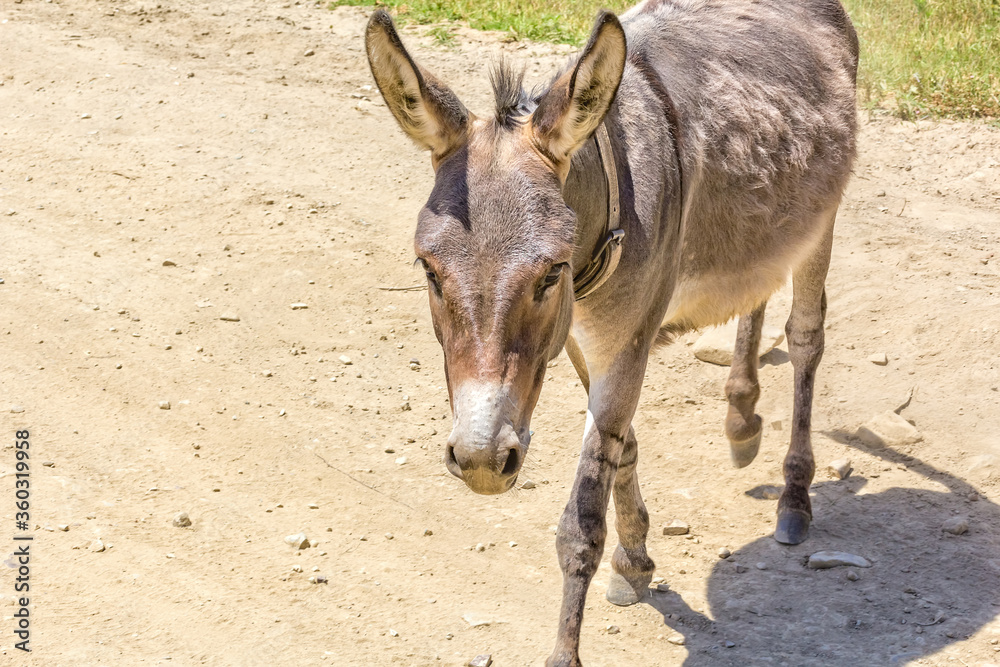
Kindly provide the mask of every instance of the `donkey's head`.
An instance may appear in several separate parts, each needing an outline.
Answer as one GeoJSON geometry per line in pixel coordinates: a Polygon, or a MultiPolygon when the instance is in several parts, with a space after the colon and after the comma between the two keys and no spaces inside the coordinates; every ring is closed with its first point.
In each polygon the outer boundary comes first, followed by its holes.
{"type": "Polygon", "coordinates": [[[571,158],[601,123],[615,96],[625,63],[626,41],[616,16],[602,12],[579,61],[533,100],[522,92],[521,77],[500,66],[491,77],[497,104],[494,117],[478,118],[467,110],[454,93],[412,59],[403,45],[387,12],[378,10],[367,25],[366,48],[372,72],[387,105],[406,134],[422,148],[429,149],[437,180],[418,218],[415,245],[417,261],[426,272],[432,317],[437,337],[443,348],[454,426],[446,447],[445,466],[477,493],[500,494],[513,486],[528,448],[530,418],[539,395],[547,362],[557,355],[566,341],[572,314],[576,217],[563,200],[562,188],[569,172],[571,158]]]}

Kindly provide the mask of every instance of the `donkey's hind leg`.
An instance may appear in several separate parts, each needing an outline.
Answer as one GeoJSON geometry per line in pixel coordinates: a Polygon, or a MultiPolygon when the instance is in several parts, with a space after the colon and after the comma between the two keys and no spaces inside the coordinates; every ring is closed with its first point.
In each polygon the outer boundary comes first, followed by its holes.
{"type": "Polygon", "coordinates": [[[811,414],[815,374],[824,351],[824,324],[826,308],[825,282],[830,260],[835,210],[820,223],[826,226],[825,235],[813,252],[793,274],[793,303],[786,327],[789,355],[794,371],[794,403],[790,447],[784,462],[785,488],[779,499],[775,540],[785,544],[798,544],[806,539],[812,515],[808,490],[815,472],[815,466],[811,443],[811,414]]]}
{"type": "Polygon", "coordinates": [[[759,415],[755,414],[755,407],[760,395],[757,372],[759,347],[766,303],[765,301],[749,314],[740,316],[732,366],[725,388],[729,404],[726,422],[726,434],[730,442],[732,464],[739,469],[749,465],[757,455],[761,439],[762,421],[759,415]]]}

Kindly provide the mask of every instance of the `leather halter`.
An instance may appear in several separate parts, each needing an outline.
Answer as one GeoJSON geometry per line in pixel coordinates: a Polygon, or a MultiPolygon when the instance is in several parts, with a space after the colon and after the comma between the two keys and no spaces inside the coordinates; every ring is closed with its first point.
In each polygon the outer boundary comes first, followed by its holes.
{"type": "Polygon", "coordinates": [[[596,248],[589,263],[580,270],[573,278],[575,300],[579,301],[590,295],[605,283],[616,269],[620,261],[625,233],[619,226],[620,212],[618,176],[607,128],[603,121],[594,134],[599,156],[608,185],[608,196],[606,233],[596,248]]]}

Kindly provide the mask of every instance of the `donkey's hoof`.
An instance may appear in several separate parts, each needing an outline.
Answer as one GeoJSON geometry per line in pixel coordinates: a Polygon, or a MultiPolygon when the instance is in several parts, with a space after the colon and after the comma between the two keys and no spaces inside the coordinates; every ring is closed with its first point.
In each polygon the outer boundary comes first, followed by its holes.
{"type": "Polygon", "coordinates": [[[763,431],[759,430],[747,440],[739,441],[730,441],[731,455],[731,460],[735,468],[742,468],[748,466],[755,458],[758,453],[763,431]]]}
{"type": "Polygon", "coordinates": [[[623,575],[613,571],[609,583],[606,595],[607,600],[613,604],[619,606],[628,606],[637,603],[643,596],[647,594],[648,587],[651,580],[651,575],[642,577],[634,583],[630,583],[623,575]]]}
{"type": "Polygon", "coordinates": [[[774,539],[778,542],[784,544],[793,545],[801,543],[807,539],[811,518],[806,514],[801,512],[790,510],[782,511],[778,516],[777,527],[774,534],[774,539]]]}

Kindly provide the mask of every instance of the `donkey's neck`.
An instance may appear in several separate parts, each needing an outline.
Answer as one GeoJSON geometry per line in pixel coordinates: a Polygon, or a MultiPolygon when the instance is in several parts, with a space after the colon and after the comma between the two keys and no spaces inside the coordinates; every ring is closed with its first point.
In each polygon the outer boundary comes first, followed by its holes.
{"type": "Polygon", "coordinates": [[[573,157],[570,170],[563,188],[564,201],[577,215],[577,224],[575,240],[576,247],[573,258],[572,265],[574,272],[578,272],[590,262],[595,248],[606,233],[608,210],[608,186],[605,173],[595,140],[591,137],[573,157]]]}

